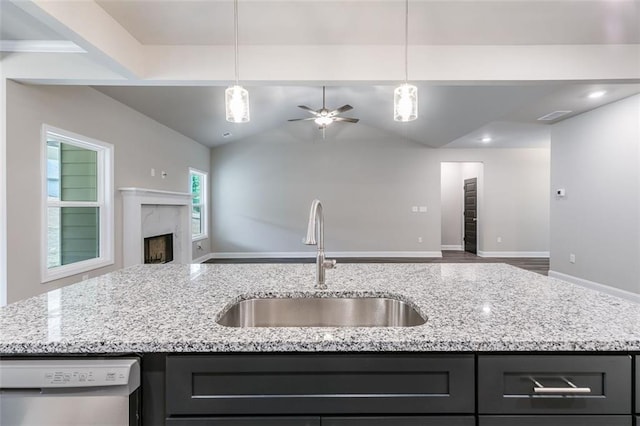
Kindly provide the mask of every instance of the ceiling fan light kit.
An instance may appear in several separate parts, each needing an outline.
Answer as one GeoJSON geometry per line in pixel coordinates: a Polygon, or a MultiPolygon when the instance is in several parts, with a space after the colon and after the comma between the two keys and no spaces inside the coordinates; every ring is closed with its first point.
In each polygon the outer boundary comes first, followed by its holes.
{"type": "Polygon", "coordinates": [[[332,110],[327,109],[325,102],[326,89],[323,85],[323,99],[322,108],[315,110],[305,105],[298,105],[298,107],[312,114],[312,117],[304,118],[289,119],[288,121],[309,121],[313,120],[314,122],[323,133],[323,139],[325,135],[325,130],[327,126],[337,121],[351,123],[357,123],[360,119],[348,117],[340,117],[338,114],[354,109],[351,105],[346,104],[336,109],[332,110]]]}
{"type": "Polygon", "coordinates": [[[418,113],[418,90],[416,86],[408,84],[408,0],[405,0],[405,65],[405,82],[394,90],[394,121],[407,122],[417,119],[418,113]]]}
{"type": "Polygon", "coordinates": [[[250,121],[249,98],[248,91],[239,85],[238,44],[238,0],[234,0],[234,19],[235,57],[235,85],[228,87],[225,91],[225,106],[226,120],[235,123],[244,123],[250,121]]]}

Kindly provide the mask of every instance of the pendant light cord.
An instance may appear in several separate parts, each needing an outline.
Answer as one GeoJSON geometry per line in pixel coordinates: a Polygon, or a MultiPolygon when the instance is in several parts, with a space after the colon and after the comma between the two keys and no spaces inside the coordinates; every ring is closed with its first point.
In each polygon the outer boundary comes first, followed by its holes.
{"type": "Polygon", "coordinates": [[[405,83],[409,82],[408,81],[408,0],[405,0],[405,53],[405,83]]]}
{"type": "Polygon", "coordinates": [[[238,42],[238,0],[234,0],[234,25],[235,47],[235,82],[238,86],[239,79],[239,75],[238,42]]]}

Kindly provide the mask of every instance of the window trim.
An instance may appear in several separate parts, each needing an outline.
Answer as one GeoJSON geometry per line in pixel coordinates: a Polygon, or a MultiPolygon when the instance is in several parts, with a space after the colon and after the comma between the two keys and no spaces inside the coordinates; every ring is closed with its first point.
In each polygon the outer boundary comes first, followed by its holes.
{"type": "MultiPolygon", "coordinates": [[[[40,253],[41,277],[42,284],[79,274],[114,264],[114,145],[45,124],[43,124],[41,134],[41,249],[40,253]],[[48,268],[47,264],[48,248],[48,207],[52,204],[48,201],[47,174],[47,138],[48,134],[61,139],[63,143],[97,151],[97,162],[98,196],[95,205],[100,208],[99,257],[52,268],[48,268]]],[[[71,206],[74,202],[64,202],[65,206],[71,206]]],[[[93,202],[82,202],[83,206],[93,202]]]]}
{"type": "MultiPolygon", "coordinates": [[[[192,242],[208,239],[208,198],[207,194],[208,188],[208,173],[201,170],[189,167],[189,192],[191,195],[191,208],[190,215],[192,214],[194,205],[193,204],[193,194],[191,191],[191,175],[201,175],[201,191],[200,195],[201,201],[200,205],[201,209],[202,233],[194,235],[191,231],[191,238],[192,242]]],[[[191,224],[191,219],[189,223],[191,224]]]]}

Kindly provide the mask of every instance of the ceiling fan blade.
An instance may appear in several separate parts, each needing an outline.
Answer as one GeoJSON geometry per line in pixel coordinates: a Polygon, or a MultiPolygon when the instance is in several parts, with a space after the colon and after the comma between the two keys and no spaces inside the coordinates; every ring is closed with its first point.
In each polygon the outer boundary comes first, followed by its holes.
{"type": "Polygon", "coordinates": [[[306,121],[315,120],[314,116],[309,118],[303,118],[289,119],[288,121],[292,122],[295,121],[306,121]]]}
{"type": "Polygon", "coordinates": [[[311,108],[307,106],[303,105],[298,105],[298,107],[315,115],[319,115],[319,113],[311,108]]]}
{"type": "Polygon", "coordinates": [[[353,109],[354,108],[350,105],[346,104],[334,110],[329,113],[330,115],[334,116],[343,112],[345,112],[353,109]]]}
{"type": "Polygon", "coordinates": [[[338,121],[352,123],[356,123],[360,120],[356,118],[342,117],[334,117],[333,119],[334,121],[338,121]]]}

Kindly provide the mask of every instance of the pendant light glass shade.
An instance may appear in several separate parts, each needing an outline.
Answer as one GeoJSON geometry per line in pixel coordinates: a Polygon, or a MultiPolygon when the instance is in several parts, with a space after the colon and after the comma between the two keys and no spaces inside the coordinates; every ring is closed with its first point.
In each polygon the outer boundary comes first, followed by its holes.
{"type": "Polygon", "coordinates": [[[407,122],[417,119],[418,113],[418,90],[416,86],[408,84],[407,79],[408,81],[408,0],[405,0],[405,58],[405,82],[394,90],[394,121],[407,122]]]}
{"type": "Polygon", "coordinates": [[[418,91],[416,86],[414,86],[406,83],[401,85],[394,90],[394,120],[404,122],[412,121],[418,118],[418,91]]]}
{"type": "Polygon", "coordinates": [[[234,85],[227,88],[225,92],[226,120],[235,123],[244,123],[250,121],[249,98],[248,91],[241,86],[238,85],[234,85]]]}
{"type": "Polygon", "coordinates": [[[234,53],[235,65],[235,84],[228,87],[225,91],[225,106],[226,120],[233,123],[244,123],[250,121],[249,104],[249,96],[248,91],[238,84],[239,78],[238,39],[238,0],[234,0],[234,29],[235,47],[234,53]]]}

